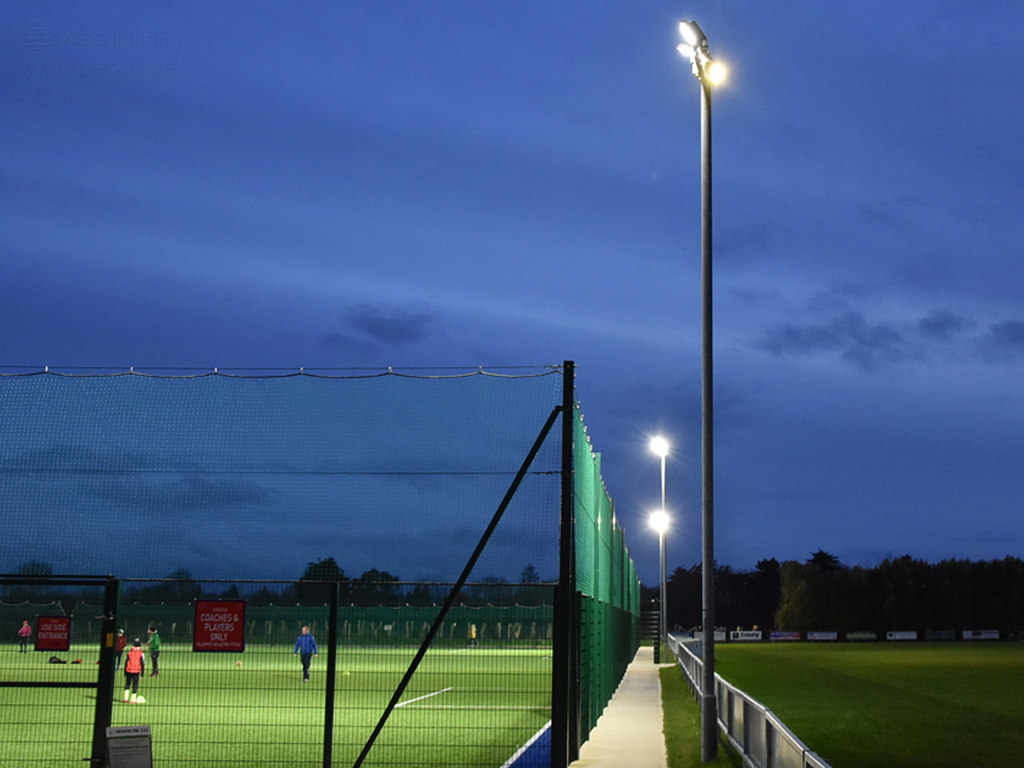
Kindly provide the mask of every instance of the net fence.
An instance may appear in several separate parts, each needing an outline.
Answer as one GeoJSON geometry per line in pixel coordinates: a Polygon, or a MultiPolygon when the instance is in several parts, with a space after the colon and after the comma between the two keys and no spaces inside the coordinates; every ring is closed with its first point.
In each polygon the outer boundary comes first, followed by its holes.
{"type": "MultiPolygon", "coordinates": [[[[70,618],[78,664],[40,671],[37,654],[5,655],[0,663],[0,706],[19,712],[9,721],[23,737],[21,701],[45,710],[52,691],[34,689],[84,672],[112,641],[96,594],[47,591],[50,574],[110,573],[121,580],[117,620],[127,637],[147,638],[149,625],[157,626],[167,649],[159,676],[143,687],[160,701],[161,743],[175,764],[233,765],[243,749],[249,765],[348,765],[383,707],[366,765],[564,765],[593,727],[636,650],[639,582],[576,400],[572,398],[569,465],[561,439],[543,437],[567,398],[564,370],[551,367],[530,372],[445,374],[206,373],[191,375],[130,372],[78,375],[48,371],[0,375],[0,572],[16,576],[0,593],[0,622],[11,627],[48,612],[70,618]],[[200,599],[245,603],[245,654],[236,658],[193,651],[200,599]],[[326,643],[338,667],[304,685],[288,659],[301,624],[326,643]],[[570,470],[574,598],[557,597],[565,578],[559,546],[570,470]],[[466,562],[476,562],[466,580],[446,615],[437,610],[466,562]],[[537,752],[551,718],[568,747],[537,752]],[[498,508],[504,510],[478,560],[466,560],[498,508]],[[562,652],[569,666],[553,674],[553,658],[562,652]],[[398,682],[411,658],[415,676],[398,682]]],[[[89,719],[88,706],[75,699],[75,716],[60,724],[89,719]]],[[[77,746],[88,740],[88,729],[60,738],[77,746]]],[[[127,711],[114,707],[112,722],[125,725],[127,711]]],[[[31,765],[28,752],[8,756],[31,765]]]]}
{"type": "MultiPolygon", "coordinates": [[[[410,376],[398,374],[350,377],[311,375],[237,376],[220,373],[193,376],[32,374],[0,376],[0,509],[6,534],[0,541],[0,572],[115,573],[124,578],[189,574],[197,578],[299,579],[309,563],[331,556],[353,578],[373,570],[403,580],[453,580],[559,396],[562,376],[554,369],[531,375],[410,376]]],[[[560,447],[548,440],[478,566],[479,579],[516,581],[529,565],[544,579],[556,578],[560,447]]]]}
{"type": "MultiPolygon", "coordinates": [[[[298,594],[314,586],[322,593],[336,585],[298,582],[243,584],[242,646],[223,652],[200,652],[195,640],[211,606],[237,603],[237,590],[222,582],[123,581],[116,623],[127,647],[116,653],[112,726],[148,725],[152,728],[154,763],[207,768],[242,765],[265,767],[325,765],[352,765],[439,610],[438,605],[327,604],[298,594]],[[142,675],[134,682],[126,677],[128,652],[137,640],[143,653],[142,675]],[[298,640],[305,626],[316,646],[306,673],[298,640]],[[195,593],[190,600],[181,596],[182,587],[195,593]]],[[[453,607],[364,764],[370,766],[501,766],[546,727],[551,711],[552,585],[487,585],[487,603],[472,599],[470,591],[453,607]],[[525,597],[537,602],[528,606],[517,602],[525,597]]],[[[93,590],[52,592],[50,602],[0,602],[0,621],[13,625],[27,619],[36,628],[40,617],[69,617],[71,646],[65,651],[41,652],[12,643],[0,648],[0,724],[0,765],[78,766],[89,754],[95,693],[76,686],[95,681],[103,645],[103,605],[93,590]]],[[[394,583],[395,597],[408,598],[422,585],[394,583]]]]}

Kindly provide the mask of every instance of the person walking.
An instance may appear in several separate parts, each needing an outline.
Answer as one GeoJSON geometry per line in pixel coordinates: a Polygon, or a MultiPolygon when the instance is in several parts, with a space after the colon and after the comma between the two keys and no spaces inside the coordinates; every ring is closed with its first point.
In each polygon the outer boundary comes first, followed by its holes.
{"type": "Polygon", "coordinates": [[[116,658],[116,663],[115,670],[119,670],[122,658],[122,655],[127,645],[127,639],[124,633],[124,629],[118,629],[115,648],[116,658]]]}
{"type": "Polygon", "coordinates": [[[32,634],[32,628],[30,623],[28,620],[24,620],[22,625],[19,629],[17,634],[18,634],[20,645],[20,652],[27,652],[29,640],[32,634]]]}
{"type": "Polygon", "coordinates": [[[301,629],[301,633],[298,637],[295,644],[293,656],[299,655],[302,663],[303,675],[303,682],[308,683],[310,679],[310,669],[311,661],[313,656],[318,656],[318,648],[314,636],[310,633],[308,625],[304,625],[301,629]]]}
{"type": "Polygon", "coordinates": [[[148,629],[148,639],[145,647],[150,651],[152,663],[152,671],[150,676],[156,676],[159,674],[158,661],[161,649],[161,642],[158,631],[156,626],[151,624],[148,629]]]}
{"type": "Polygon", "coordinates": [[[128,652],[125,664],[125,687],[123,699],[124,703],[140,703],[138,694],[140,679],[144,673],[145,663],[145,657],[140,639],[135,637],[132,648],[128,652]]]}

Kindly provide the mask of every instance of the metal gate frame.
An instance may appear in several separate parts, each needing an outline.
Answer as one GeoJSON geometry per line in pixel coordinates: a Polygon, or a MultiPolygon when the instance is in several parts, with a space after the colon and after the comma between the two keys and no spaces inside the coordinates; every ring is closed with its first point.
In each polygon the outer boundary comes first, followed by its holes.
{"type": "Polygon", "coordinates": [[[107,764],[106,729],[111,725],[115,676],[115,628],[120,586],[119,580],[111,576],[104,577],[76,575],[33,576],[0,574],[0,585],[55,586],[77,587],[82,586],[104,587],[103,615],[99,617],[102,621],[99,654],[99,665],[96,683],[70,682],[20,682],[0,680],[0,687],[95,689],[96,693],[91,751],[90,756],[81,759],[99,768],[107,764]]]}

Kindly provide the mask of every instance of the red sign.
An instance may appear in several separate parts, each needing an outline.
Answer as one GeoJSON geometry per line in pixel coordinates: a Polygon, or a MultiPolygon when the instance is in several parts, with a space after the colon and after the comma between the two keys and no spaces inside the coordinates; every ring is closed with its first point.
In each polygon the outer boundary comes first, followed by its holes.
{"type": "Polygon", "coordinates": [[[244,652],[245,616],[245,602],[224,600],[198,600],[195,604],[195,622],[193,650],[197,652],[244,652]]]}
{"type": "Polygon", "coordinates": [[[60,651],[65,652],[70,649],[71,618],[66,616],[37,616],[36,651],[60,651]]]}

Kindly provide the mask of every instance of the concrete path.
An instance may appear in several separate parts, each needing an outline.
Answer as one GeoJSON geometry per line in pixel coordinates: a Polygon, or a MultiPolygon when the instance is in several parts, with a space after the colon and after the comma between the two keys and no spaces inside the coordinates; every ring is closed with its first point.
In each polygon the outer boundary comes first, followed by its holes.
{"type": "Polygon", "coordinates": [[[579,759],[570,764],[570,768],[666,768],[667,762],[664,738],[659,672],[659,665],[653,664],[653,646],[644,646],[639,649],[622,682],[592,731],[587,742],[582,745],[579,759]]]}

